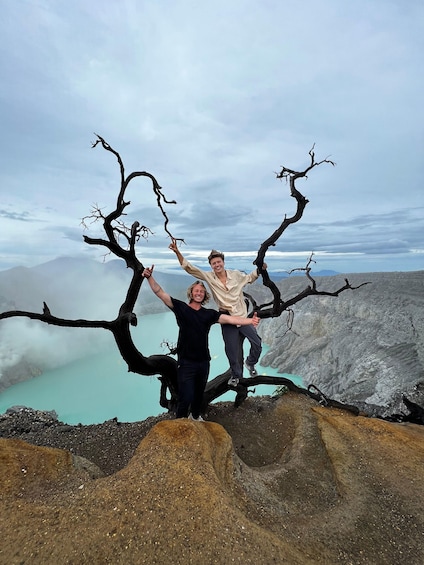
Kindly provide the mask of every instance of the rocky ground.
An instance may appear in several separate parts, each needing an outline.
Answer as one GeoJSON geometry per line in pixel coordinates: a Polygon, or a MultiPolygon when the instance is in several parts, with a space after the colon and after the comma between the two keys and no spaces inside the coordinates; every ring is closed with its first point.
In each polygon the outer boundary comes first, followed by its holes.
{"type": "MultiPolygon", "coordinates": [[[[99,468],[104,475],[110,475],[117,472],[128,464],[140,442],[157,423],[166,420],[172,420],[173,416],[167,413],[138,422],[126,423],[113,419],[100,424],[74,426],[62,423],[53,414],[25,408],[16,411],[12,410],[0,416],[0,438],[19,439],[34,445],[64,449],[93,463],[99,468]]],[[[242,407],[235,409],[231,402],[223,402],[210,406],[206,419],[223,425],[231,436],[236,451],[240,451],[247,463],[255,467],[260,467],[279,453],[280,433],[277,437],[275,432],[268,434],[267,429],[269,425],[269,411],[275,404],[276,398],[264,396],[248,399],[242,407]]]]}
{"type": "Polygon", "coordinates": [[[82,425],[72,426],[61,422],[47,413],[24,408],[16,412],[0,415],[0,437],[19,439],[40,446],[44,446],[68,450],[73,454],[83,457],[95,464],[106,475],[113,474],[127,465],[141,441],[155,424],[171,417],[165,413],[161,416],[149,418],[143,421],[131,423],[122,423],[114,419],[95,425],[82,425]]]}
{"type": "Polygon", "coordinates": [[[330,564],[421,565],[424,561],[424,520],[421,509],[424,498],[424,426],[391,423],[321,406],[306,396],[289,393],[277,400],[270,397],[249,398],[236,410],[231,403],[219,403],[211,407],[205,423],[171,419],[168,414],[136,423],[122,423],[112,420],[100,425],[67,426],[42,413],[27,410],[0,417],[0,523],[2,534],[0,563],[11,564],[105,564],[222,564],[235,563],[267,565],[274,563],[330,564]]]}

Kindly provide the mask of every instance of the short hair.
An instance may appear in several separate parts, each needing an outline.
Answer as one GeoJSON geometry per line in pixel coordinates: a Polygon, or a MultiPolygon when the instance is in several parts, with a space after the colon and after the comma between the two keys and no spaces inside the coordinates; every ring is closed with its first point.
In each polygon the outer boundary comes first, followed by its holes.
{"type": "Polygon", "coordinates": [[[209,255],[208,258],[208,262],[210,263],[212,259],[218,257],[222,259],[224,262],[224,254],[221,252],[214,249],[213,249],[209,255]]]}
{"type": "Polygon", "coordinates": [[[197,285],[201,285],[204,289],[205,290],[205,294],[204,298],[201,303],[202,305],[207,303],[210,299],[210,295],[206,288],[206,287],[202,281],[198,280],[194,282],[188,287],[187,292],[187,297],[190,302],[193,298],[192,293],[193,288],[197,285]]]}

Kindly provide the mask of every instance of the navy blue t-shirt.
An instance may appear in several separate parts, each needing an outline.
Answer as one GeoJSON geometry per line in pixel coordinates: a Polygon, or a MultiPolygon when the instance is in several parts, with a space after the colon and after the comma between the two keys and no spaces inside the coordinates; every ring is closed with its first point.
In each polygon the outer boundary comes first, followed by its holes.
{"type": "Polygon", "coordinates": [[[178,358],[182,358],[194,361],[205,361],[211,359],[208,344],[208,337],[211,326],[218,321],[221,314],[215,310],[202,307],[198,310],[193,309],[185,303],[177,299],[171,297],[173,305],[173,311],[176,317],[177,323],[180,329],[178,337],[177,348],[178,358]]]}

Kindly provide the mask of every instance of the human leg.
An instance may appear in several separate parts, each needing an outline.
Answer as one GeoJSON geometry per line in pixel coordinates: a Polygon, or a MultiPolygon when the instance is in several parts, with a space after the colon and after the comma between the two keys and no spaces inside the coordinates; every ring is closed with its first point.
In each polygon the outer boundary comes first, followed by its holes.
{"type": "Polygon", "coordinates": [[[193,400],[194,392],[194,385],[196,373],[192,363],[185,360],[179,360],[177,368],[178,396],[178,400],[176,414],[176,418],[184,418],[188,417],[189,407],[193,400]]]}
{"type": "Polygon", "coordinates": [[[193,385],[194,390],[193,397],[191,404],[191,413],[193,418],[197,420],[200,416],[203,402],[203,396],[205,388],[208,378],[210,365],[209,361],[202,362],[196,363],[197,367],[196,373],[193,385]]]}
{"type": "Polygon", "coordinates": [[[256,330],[252,325],[240,327],[239,331],[249,340],[250,346],[250,351],[245,364],[249,371],[251,376],[255,376],[256,374],[255,366],[259,359],[262,350],[261,339],[256,330]]]}
{"type": "Polygon", "coordinates": [[[236,379],[242,378],[242,371],[240,363],[240,337],[239,332],[240,328],[236,326],[228,324],[222,324],[221,328],[224,341],[225,351],[227,357],[230,364],[231,375],[236,379]]]}

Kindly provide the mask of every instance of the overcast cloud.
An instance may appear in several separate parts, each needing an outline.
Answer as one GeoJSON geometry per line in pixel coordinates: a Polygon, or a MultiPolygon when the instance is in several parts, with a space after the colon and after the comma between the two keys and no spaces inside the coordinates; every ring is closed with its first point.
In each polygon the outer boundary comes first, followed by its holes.
{"type": "MultiPolygon", "coordinates": [[[[114,207],[120,175],[115,158],[100,148],[90,148],[97,132],[121,154],[128,172],[145,169],[156,176],[167,197],[179,204],[167,208],[170,232],[186,241],[183,253],[200,266],[212,247],[226,251],[227,266],[249,269],[260,245],[295,208],[287,185],[274,177],[282,164],[301,171],[309,164],[308,152],[314,144],[317,160],[329,157],[338,164],[318,166],[299,186],[310,201],[301,222],[289,228],[266,259],[270,268],[283,270],[301,266],[314,251],[318,270],[327,269],[343,272],[415,270],[423,268],[424,234],[423,162],[424,2],[416,0],[359,0],[349,3],[338,0],[216,0],[212,1],[170,0],[15,0],[1,0],[0,159],[0,269],[40,264],[60,256],[82,256],[102,260],[103,250],[83,244],[81,220],[95,203],[107,212],[114,207]]],[[[155,263],[158,269],[178,268],[165,235],[149,182],[138,178],[129,188],[129,218],[151,227],[156,234],[140,246],[140,257],[145,264],[155,263]]],[[[98,235],[94,225],[88,234],[98,235]]]]}

